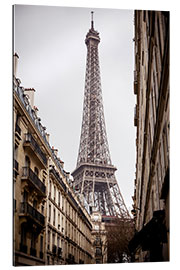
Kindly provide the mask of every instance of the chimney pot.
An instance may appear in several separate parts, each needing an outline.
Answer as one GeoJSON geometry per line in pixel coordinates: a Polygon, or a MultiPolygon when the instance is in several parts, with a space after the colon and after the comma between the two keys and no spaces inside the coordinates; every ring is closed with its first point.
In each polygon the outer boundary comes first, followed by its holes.
{"type": "Polygon", "coordinates": [[[34,107],[34,95],[35,89],[33,88],[25,88],[25,90],[24,90],[29,97],[30,101],[30,104],[33,109],[34,107]]]}

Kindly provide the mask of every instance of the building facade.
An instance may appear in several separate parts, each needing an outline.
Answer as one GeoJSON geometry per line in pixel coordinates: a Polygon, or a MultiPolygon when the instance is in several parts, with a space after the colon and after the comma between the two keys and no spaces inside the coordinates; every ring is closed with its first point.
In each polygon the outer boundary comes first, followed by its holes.
{"type": "Polygon", "coordinates": [[[69,174],[64,171],[62,166],[62,162],[57,155],[57,150],[53,150],[53,159],[51,159],[49,169],[48,193],[47,206],[47,229],[46,233],[47,237],[47,258],[46,265],[61,264],[89,264],[93,262],[93,257],[91,237],[92,227],[90,215],[79,199],[72,188],[72,179],[70,179],[69,174]]]}
{"type": "Polygon", "coordinates": [[[57,155],[57,150],[50,146],[49,141],[49,134],[46,133],[46,128],[42,126],[40,118],[38,116],[38,110],[34,105],[34,89],[26,89],[22,87],[19,79],[17,79],[16,74],[18,55],[14,54],[14,68],[13,87],[14,101],[13,105],[14,115],[14,161],[13,165],[14,197],[14,228],[13,237],[14,259],[13,264],[16,266],[51,264],[49,265],[83,263],[88,264],[94,262],[92,240],[92,228],[91,217],[87,207],[83,204],[81,199],[75,193],[72,187],[72,180],[70,174],[65,171],[63,167],[63,163],[57,155]]]}
{"type": "Polygon", "coordinates": [[[138,99],[135,108],[134,124],[137,128],[136,147],[136,173],[133,212],[135,221],[136,231],[135,236],[130,243],[130,248],[134,255],[135,261],[169,261],[169,127],[170,123],[169,116],[169,12],[153,11],[135,11],[135,36],[134,40],[135,58],[134,85],[134,93],[138,99]]]}
{"type": "Polygon", "coordinates": [[[97,211],[93,211],[91,215],[91,219],[93,227],[92,234],[92,240],[94,252],[94,263],[99,264],[107,263],[107,234],[105,224],[102,219],[102,215],[97,211]]]}
{"type": "MultiPolygon", "coordinates": [[[[13,181],[14,187],[14,265],[43,265],[45,262],[45,230],[44,230],[46,223],[46,203],[48,168],[48,160],[50,156],[50,150],[46,142],[46,137],[45,130],[38,119],[37,112],[33,104],[33,99],[34,89],[25,89],[20,86],[20,80],[14,76],[14,167],[13,181]]],[[[15,65],[14,69],[16,72],[16,63],[19,56],[15,55],[14,60],[15,65]]]]}

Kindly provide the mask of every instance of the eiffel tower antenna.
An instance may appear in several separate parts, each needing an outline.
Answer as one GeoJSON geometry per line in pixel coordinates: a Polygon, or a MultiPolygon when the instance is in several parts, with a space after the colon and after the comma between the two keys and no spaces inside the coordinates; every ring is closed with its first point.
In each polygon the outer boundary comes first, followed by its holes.
{"type": "Polygon", "coordinates": [[[94,25],[93,16],[94,12],[92,10],[91,13],[91,29],[94,29],[94,25]]]}
{"type": "Polygon", "coordinates": [[[91,12],[91,28],[87,34],[85,41],[87,48],[87,60],[85,81],[84,100],[81,133],[79,150],[76,168],[72,174],[74,178],[74,189],[80,194],[85,197],[87,203],[95,209],[101,212],[102,215],[109,216],[117,216],[123,218],[129,218],[130,216],[125,204],[116,179],[115,174],[116,168],[112,165],[108,143],[105,122],[102,96],[100,70],[98,52],[98,45],[100,41],[99,33],[94,29],[93,12],[91,12]]]}

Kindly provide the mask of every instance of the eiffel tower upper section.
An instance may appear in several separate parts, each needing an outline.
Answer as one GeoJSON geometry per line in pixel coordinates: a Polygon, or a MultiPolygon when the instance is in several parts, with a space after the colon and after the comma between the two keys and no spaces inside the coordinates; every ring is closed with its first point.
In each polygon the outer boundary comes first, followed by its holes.
{"type": "Polygon", "coordinates": [[[99,33],[94,30],[93,12],[92,11],[91,27],[86,36],[85,42],[87,47],[87,57],[86,72],[85,85],[84,98],[83,113],[81,133],[79,150],[76,169],[72,173],[74,180],[74,187],[78,193],[82,195],[86,200],[88,204],[92,206],[104,216],[117,216],[125,218],[129,218],[130,217],[116,180],[115,175],[116,168],[112,165],[107,138],[104,115],[101,85],[98,51],[98,45],[100,41],[99,33]]]}
{"type": "Polygon", "coordinates": [[[98,53],[98,45],[100,41],[99,33],[94,30],[93,20],[92,18],[91,24],[91,28],[86,36],[85,42],[87,46],[87,56],[86,75],[85,82],[84,103],[82,125],[80,143],[78,158],[77,162],[77,166],[85,162],[97,164],[111,164],[111,161],[107,137],[104,116],[103,103],[102,98],[101,83],[99,62],[98,53]]]}

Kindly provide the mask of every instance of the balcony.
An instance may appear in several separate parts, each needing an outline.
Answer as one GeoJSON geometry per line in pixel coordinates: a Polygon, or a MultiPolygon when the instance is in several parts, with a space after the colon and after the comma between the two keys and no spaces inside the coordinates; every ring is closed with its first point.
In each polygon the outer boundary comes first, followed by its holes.
{"type": "Polygon", "coordinates": [[[24,180],[28,181],[28,185],[29,183],[33,188],[33,189],[35,188],[39,195],[45,197],[46,195],[46,188],[44,184],[32,170],[28,167],[23,167],[22,181],[23,180],[24,180]]]}
{"type": "Polygon", "coordinates": [[[21,137],[21,130],[18,124],[16,122],[15,129],[15,145],[18,147],[20,143],[21,137]]]}
{"type": "Polygon", "coordinates": [[[30,154],[34,154],[37,158],[42,168],[45,169],[47,165],[47,160],[46,156],[42,150],[41,149],[39,145],[34,138],[30,133],[29,133],[25,135],[24,147],[32,153],[30,154]]]}
{"type": "Polygon", "coordinates": [[[36,223],[40,229],[40,230],[44,227],[45,223],[45,217],[33,207],[29,204],[26,202],[24,202],[20,204],[20,217],[26,217],[29,222],[36,223]]]}

